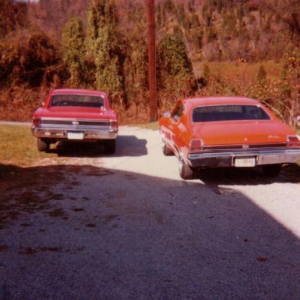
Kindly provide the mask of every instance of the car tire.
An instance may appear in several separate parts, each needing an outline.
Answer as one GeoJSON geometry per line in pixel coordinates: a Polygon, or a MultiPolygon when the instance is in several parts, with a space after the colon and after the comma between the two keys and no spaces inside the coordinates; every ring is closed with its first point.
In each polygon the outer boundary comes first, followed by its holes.
{"type": "Polygon", "coordinates": [[[113,140],[109,140],[105,141],[104,145],[105,153],[106,154],[114,154],[116,149],[116,141],[114,138],[113,140]]]}
{"type": "Polygon", "coordinates": [[[42,152],[44,151],[48,151],[50,146],[50,144],[46,139],[38,138],[37,140],[37,144],[38,150],[42,152]]]}
{"type": "Polygon", "coordinates": [[[165,156],[170,156],[174,155],[173,151],[167,146],[164,140],[162,140],[162,151],[165,156]]]}
{"type": "Polygon", "coordinates": [[[194,170],[189,166],[188,166],[182,158],[180,155],[178,161],[179,169],[179,173],[181,178],[185,180],[192,179],[194,178],[194,170]]]}
{"type": "Polygon", "coordinates": [[[269,177],[274,177],[278,176],[281,170],[282,166],[281,164],[275,164],[273,165],[266,165],[262,167],[263,169],[264,174],[269,177]]]}

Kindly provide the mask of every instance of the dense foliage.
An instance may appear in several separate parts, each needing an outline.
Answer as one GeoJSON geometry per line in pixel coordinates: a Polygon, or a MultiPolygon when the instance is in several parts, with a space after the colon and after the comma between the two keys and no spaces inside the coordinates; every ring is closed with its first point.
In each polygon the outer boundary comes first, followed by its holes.
{"type": "MultiPolygon", "coordinates": [[[[22,114],[14,114],[16,99],[22,103],[24,119],[29,117],[33,109],[50,89],[57,87],[72,87],[102,89],[110,92],[114,104],[120,111],[124,121],[137,122],[148,120],[148,77],[147,22],[146,2],[142,0],[92,0],[86,1],[56,0],[41,0],[36,3],[24,3],[11,0],[0,0],[1,7],[0,18],[0,86],[3,92],[0,98],[0,118],[22,118],[22,114]]],[[[300,57],[299,49],[300,33],[300,4],[298,0],[156,0],[156,41],[157,97],[159,110],[169,109],[177,97],[192,95],[242,95],[254,97],[263,101],[288,123],[295,125],[294,118],[300,109],[299,99],[300,57]],[[269,60],[282,67],[280,73],[272,74],[272,68],[265,68],[269,60]],[[258,66],[255,74],[239,73],[240,69],[247,70],[252,66],[258,66]],[[211,65],[216,62],[220,65],[226,64],[227,68],[215,69],[211,65]],[[231,71],[226,63],[230,63],[230,69],[236,68],[234,79],[228,75],[231,71]]]]}

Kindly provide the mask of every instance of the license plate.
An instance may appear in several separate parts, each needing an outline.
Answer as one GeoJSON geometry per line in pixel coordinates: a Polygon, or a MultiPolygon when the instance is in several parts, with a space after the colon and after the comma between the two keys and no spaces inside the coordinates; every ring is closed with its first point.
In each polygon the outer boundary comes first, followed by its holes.
{"type": "Polygon", "coordinates": [[[67,138],[73,140],[82,140],[84,138],[84,134],[81,132],[68,132],[67,134],[67,138]]]}
{"type": "Polygon", "coordinates": [[[255,165],[255,157],[249,157],[245,158],[235,158],[235,167],[254,167],[255,165]]]}

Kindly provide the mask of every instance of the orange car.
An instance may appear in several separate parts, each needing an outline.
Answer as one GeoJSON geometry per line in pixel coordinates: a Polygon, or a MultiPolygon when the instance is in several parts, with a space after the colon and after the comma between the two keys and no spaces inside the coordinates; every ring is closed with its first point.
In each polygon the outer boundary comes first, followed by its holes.
{"type": "Polygon", "coordinates": [[[195,177],[196,172],[203,168],[228,167],[252,167],[261,166],[266,175],[277,176],[283,164],[295,164],[300,158],[300,137],[288,126],[275,117],[269,110],[256,100],[244,97],[206,97],[202,98],[195,98],[183,99],[177,102],[172,112],[165,112],[159,121],[159,128],[162,138],[162,150],[165,155],[174,155],[178,156],[180,177],[184,179],[191,179],[195,177]]]}

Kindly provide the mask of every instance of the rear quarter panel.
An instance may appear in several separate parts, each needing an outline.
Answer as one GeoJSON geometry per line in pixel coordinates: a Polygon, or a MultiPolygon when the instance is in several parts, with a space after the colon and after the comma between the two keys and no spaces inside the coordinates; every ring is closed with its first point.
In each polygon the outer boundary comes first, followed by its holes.
{"type": "Polygon", "coordinates": [[[159,123],[160,131],[164,139],[168,146],[172,149],[176,156],[181,155],[187,156],[189,143],[191,138],[191,132],[190,127],[191,129],[190,115],[189,111],[185,110],[179,119],[177,120],[172,116],[168,118],[163,117],[159,119],[159,123]]]}
{"type": "Polygon", "coordinates": [[[188,151],[189,144],[191,139],[191,129],[190,131],[191,126],[189,118],[189,113],[185,111],[176,123],[176,121],[174,121],[173,140],[175,146],[180,155],[186,156],[188,151]]]}

